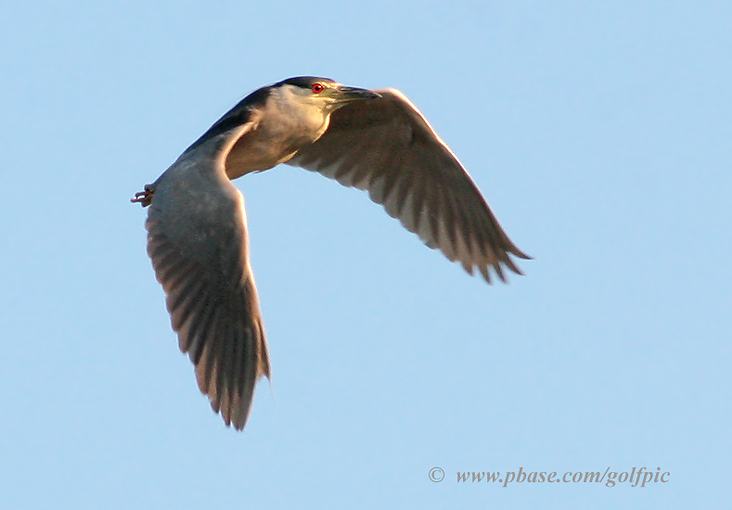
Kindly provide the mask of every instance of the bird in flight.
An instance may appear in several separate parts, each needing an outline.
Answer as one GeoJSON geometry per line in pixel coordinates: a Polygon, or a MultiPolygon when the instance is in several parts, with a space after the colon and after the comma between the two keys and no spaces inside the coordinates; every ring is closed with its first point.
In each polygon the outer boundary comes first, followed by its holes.
{"type": "Polygon", "coordinates": [[[214,412],[220,413],[226,425],[242,430],[248,418],[256,382],[262,376],[270,377],[270,366],[263,324],[250,261],[244,198],[230,181],[248,173],[266,170],[283,163],[318,172],[346,186],[361,189],[431,248],[439,249],[449,260],[459,262],[471,275],[476,268],[490,284],[492,273],[505,282],[505,268],[522,275],[510,256],[529,259],[507,236],[469,174],[415,106],[398,89],[370,90],[344,86],[327,78],[295,77],[258,89],[239,102],[196,141],[159,177],[131,200],[149,209],[146,223],[148,250],[157,278],[165,292],[173,330],[177,332],[181,351],[188,354],[194,365],[199,388],[209,399],[214,412]]]}

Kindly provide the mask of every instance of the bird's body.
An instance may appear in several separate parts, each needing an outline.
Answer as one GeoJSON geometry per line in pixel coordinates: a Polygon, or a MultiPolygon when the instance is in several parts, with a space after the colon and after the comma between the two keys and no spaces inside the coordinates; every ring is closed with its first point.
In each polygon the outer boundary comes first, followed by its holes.
{"type": "Polygon", "coordinates": [[[422,115],[402,94],[395,90],[371,91],[346,87],[324,78],[298,77],[254,91],[223,116],[156,181],[132,200],[150,206],[147,223],[148,249],[157,277],[166,293],[173,328],[178,334],[180,347],[194,362],[199,387],[226,422],[242,430],[247,418],[257,378],[270,373],[266,342],[252,270],[249,264],[247,231],[243,197],[229,180],[286,163],[322,173],[345,185],[367,190],[374,201],[381,204],[409,230],[418,234],[429,247],[438,248],[451,260],[458,261],[471,273],[476,266],[489,283],[491,266],[503,281],[502,264],[520,274],[509,255],[528,258],[508,239],[472,180],[448,147],[439,139],[422,115]]]}

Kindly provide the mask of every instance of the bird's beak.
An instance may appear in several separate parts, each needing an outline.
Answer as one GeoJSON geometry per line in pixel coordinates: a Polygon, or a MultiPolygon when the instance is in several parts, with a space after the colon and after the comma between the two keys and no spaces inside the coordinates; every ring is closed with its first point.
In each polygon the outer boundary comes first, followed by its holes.
{"type": "Polygon", "coordinates": [[[345,103],[357,100],[366,99],[374,99],[379,98],[382,96],[375,92],[365,89],[343,86],[339,86],[337,89],[337,94],[336,103],[345,103]]]}

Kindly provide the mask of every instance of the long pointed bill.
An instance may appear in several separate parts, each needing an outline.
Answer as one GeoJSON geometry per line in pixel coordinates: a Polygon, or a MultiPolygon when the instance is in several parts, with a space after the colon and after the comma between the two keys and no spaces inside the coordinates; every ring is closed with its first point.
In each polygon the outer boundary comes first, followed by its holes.
{"type": "Polygon", "coordinates": [[[382,97],[378,93],[365,89],[343,86],[339,86],[337,90],[338,91],[337,102],[342,103],[350,102],[355,100],[368,99],[374,99],[382,97]]]}

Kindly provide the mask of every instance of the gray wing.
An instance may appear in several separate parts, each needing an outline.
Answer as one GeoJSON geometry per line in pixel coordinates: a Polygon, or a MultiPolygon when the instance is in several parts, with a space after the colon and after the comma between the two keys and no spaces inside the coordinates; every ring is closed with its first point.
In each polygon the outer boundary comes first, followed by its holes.
{"type": "Polygon", "coordinates": [[[508,255],[529,259],[510,241],[468,173],[412,103],[396,89],[378,90],[382,97],[378,99],[355,101],[335,111],[331,116],[329,127],[319,140],[301,150],[287,163],[320,173],[336,180],[343,185],[368,190],[371,200],[384,206],[389,215],[399,219],[408,230],[415,233],[431,248],[438,248],[452,261],[458,261],[472,275],[474,266],[478,269],[490,284],[489,266],[505,281],[502,264],[517,273],[522,274],[508,255]]]}
{"type": "Polygon", "coordinates": [[[225,422],[241,430],[246,423],[257,378],[262,375],[269,377],[269,364],[265,336],[252,272],[249,264],[247,231],[243,197],[226,176],[221,162],[222,146],[231,144],[222,136],[187,152],[153,184],[154,192],[146,224],[148,232],[148,249],[158,280],[163,286],[173,329],[177,332],[181,351],[187,353],[194,364],[199,389],[208,396],[214,412],[220,412],[225,422]]]}

